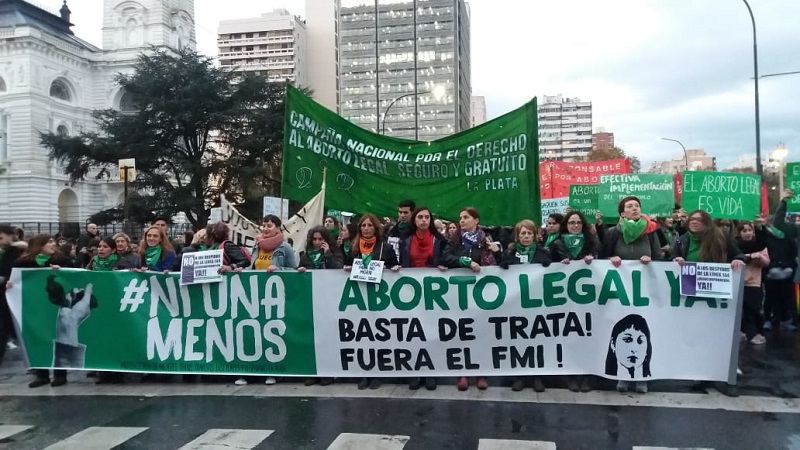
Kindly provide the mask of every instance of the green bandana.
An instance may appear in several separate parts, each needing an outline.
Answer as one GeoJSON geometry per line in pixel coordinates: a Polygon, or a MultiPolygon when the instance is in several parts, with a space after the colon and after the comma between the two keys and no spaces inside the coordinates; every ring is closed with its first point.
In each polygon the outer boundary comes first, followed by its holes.
{"type": "Polygon", "coordinates": [[[400,221],[398,221],[397,224],[398,230],[403,234],[407,231],[408,227],[408,222],[400,221]]]}
{"type": "Polygon", "coordinates": [[[549,249],[550,245],[561,235],[558,233],[551,233],[553,234],[548,234],[545,241],[545,247],[549,249]]]}
{"type": "Polygon", "coordinates": [[[647,225],[647,221],[642,218],[636,220],[626,219],[623,218],[621,224],[622,232],[622,236],[625,243],[628,244],[632,243],[640,237],[644,231],[647,225]]]}
{"type": "Polygon", "coordinates": [[[328,229],[328,230],[333,238],[333,240],[336,240],[338,237],[340,230],[338,227],[333,227],[335,228],[328,229]]]}
{"type": "Polygon", "coordinates": [[[373,258],[372,254],[362,254],[362,261],[364,266],[367,267],[368,267],[373,258]]]}
{"type": "Polygon", "coordinates": [[[214,244],[208,247],[209,250],[215,250],[219,249],[219,245],[221,244],[214,244]]]}
{"type": "Polygon", "coordinates": [[[93,262],[93,271],[111,271],[118,261],[120,256],[116,253],[112,253],[106,258],[102,258],[98,255],[94,257],[93,262]]]}
{"type": "Polygon", "coordinates": [[[322,258],[323,254],[320,249],[313,248],[308,250],[307,249],[307,254],[311,260],[314,265],[315,269],[320,269],[322,264],[322,258]]]}
{"type": "Polygon", "coordinates": [[[569,233],[562,236],[562,238],[570,254],[573,258],[577,258],[579,254],[583,248],[585,240],[585,235],[582,233],[573,234],[569,233]]]}
{"type": "Polygon", "coordinates": [[[36,255],[35,260],[36,264],[40,267],[45,267],[51,258],[52,255],[46,254],[41,254],[41,253],[36,255]]]}
{"type": "Polygon", "coordinates": [[[352,243],[348,240],[349,241],[344,241],[342,244],[342,246],[344,254],[349,254],[350,250],[350,243],[352,243]]]}
{"type": "Polygon", "coordinates": [[[515,245],[517,255],[522,256],[527,256],[527,263],[533,263],[533,256],[535,252],[536,248],[536,244],[535,243],[529,246],[523,246],[518,242],[516,242],[515,245]]]}
{"type": "Polygon", "coordinates": [[[685,260],[693,262],[698,262],[699,260],[700,244],[699,240],[695,234],[690,232],[688,233],[689,237],[688,248],[687,248],[685,260]]]}
{"type": "Polygon", "coordinates": [[[204,244],[200,244],[198,248],[200,250],[198,251],[203,251],[207,249],[207,246],[204,244]]]}
{"type": "Polygon", "coordinates": [[[162,249],[161,245],[159,243],[158,245],[146,248],[145,251],[145,267],[151,268],[157,265],[160,260],[162,249]]]}
{"type": "Polygon", "coordinates": [[[772,225],[771,225],[767,227],[772,234],[777,238],[780,239],[784,239],[785,235],[785,233],[776,227],[772,225]]]}

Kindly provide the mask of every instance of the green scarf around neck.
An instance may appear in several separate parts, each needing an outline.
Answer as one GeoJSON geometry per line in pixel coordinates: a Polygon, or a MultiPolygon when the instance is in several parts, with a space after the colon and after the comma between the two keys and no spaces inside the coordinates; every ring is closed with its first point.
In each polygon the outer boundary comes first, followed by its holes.
{"type": "Polygon", "coordinates": [[[112,271],[119,259],[119,255],[116,253],[111,253],[107,258],[102,258],[98,255],[95,256],[93,260],[93,271],[112,271]]]}
{"type": "Polygon", "coordinates": [[[345,255],[350,253],[351,241],[347,240],[343,242],[342,245],[343,252],[345,255]]]}
{"type": "Polygon", "coordinates": [[[547,248],[551,247],[549,246],[561,235],[558,233],[550,233],[552,234],[547,234],[547,235],[544,246],[547,248]]]}
{"type": "Polygon", "coordinates": [[[529,246],[523,246],[521,243],[517,242],[515,244],[517,255],[522,256],[527,256],[527,263],[533,263],[533,257],[536,250],[536,242],[529,246]]]}
{"type": "Polygon", "coordinates": [[[36,254],[35,260],[36,264],[40,267],[45,267],[51,258],[52,255],[39,253],[41,254],[36,254]]]}
{"type": "Polygon", "coordinates": [[[585,241],[585,237],[583,233],[573,234],[569,233],[562,236],[562,239],[570,254],[573,258],[577,258],[584,246],[585,241]]]}
{"type": "Polygon", "coordinates": [[[307,254],[316,269],[320,269],[322,265],[322,258],[323,254],[321,250],[316,248],[312,248],[307,250],[307,254]]]}
{"type": "Polygon", "coordinates": [[[333,227],[335,228],[328,229],[334,241],[338,238],[340,231],[341,230],[337,227],[333,227]]]}
{"type": "Polygon", "coordinates": [[[685,261],[696,262],[700,262],[699,254],[700,250],[700,241],[694,233],[689,232],[688,235],[689,238],[688,242],[688,246],[685,257],[685,261]]]}
{"type": "Polygon", "coordinates": [[[773,225],[766,226],[772,234],[777,238],[780,239],[784,239],[785,237],[785,233],[773,225]]]}
{"type": "Polygon", "coordinates": [[[639,238],[644,231],[647,225],[647,221],[642,218],[635,220],[627,219],[623,218],[621,222],[622,235],[624,243],[630,244],[639,238]]]}
{"type": "Polygon", "coordinates": [[[408,222],[400,221],[398,221],[397,224],[398,229],[401,233],[405,233],[407,230],[409,225],[408,222]]]}
{"type": "Polygon", "coordinates": [[[145,248],[145,263],[146,267],[151,268],[155,266],[159,263],[161,257],[162,249],[161,245],[159,244],[154,246],[145,248]]]}

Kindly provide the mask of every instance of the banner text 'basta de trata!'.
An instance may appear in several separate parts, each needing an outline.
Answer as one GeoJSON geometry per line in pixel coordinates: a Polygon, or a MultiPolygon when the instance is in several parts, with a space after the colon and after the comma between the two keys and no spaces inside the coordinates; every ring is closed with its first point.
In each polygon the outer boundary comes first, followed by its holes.
{"type": "Polygon", "coordinates": [[[327,189],[325,204],[335,209],[391,217],[396,216],[398,203],[405,199],[413,199],[417,205],[427,205],[436,215],[453,220],[457,219],[461,208],[472,205],[481,213],[481,225],[513,225],[523,219],[539,220],[540,210],[537,115],[536,99],[515,110],[477,127],[431,142],[421,142],[380,135],[364,130],[320,105],[293,87],[288,87],[284,135],[283,197],[306,202],[317,193],[322,182],[323,170],[327,168],[327,189]]]}
{"type": "Polygon", "coordinates": [[[350,281],[346,272],[338,270],[227,273],[221,283],[180,286],[177,274],[36,269],[13,271],[8,298],[30,366],[113,371],[343,377],[383,376],[546,375],[588,374],[630,380],[668,379],[734,381],[737,363],[742,287],[741,272],[733,272],[732,298],[681,297],[681,273],[677,264],[625,262],[618,270],[600,259],[589,264],[538,266],[486,267],[477,275],[468,270],[404,269],[399,272],[385,272],[379,284],[350,281]]]}

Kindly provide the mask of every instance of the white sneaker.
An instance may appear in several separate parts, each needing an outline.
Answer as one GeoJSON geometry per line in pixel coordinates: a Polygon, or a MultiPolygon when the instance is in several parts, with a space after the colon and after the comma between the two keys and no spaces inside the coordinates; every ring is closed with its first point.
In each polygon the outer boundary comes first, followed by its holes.
{"type": "Polygon", "coordinates": [[[234,384],[239,386],[246,385],[249,383],[243,378],[237,378],[239,379],[235,380],[234,384]]]}
{"type": "Polygon", "coordinates": [[[8,351],[9,350],[14,350],[18,348],[18,347],[13,341],[9,340],[6,345],[8,351]]]}
{"type": "Polygon", "coordinates": [[[753,345],[762,345],[766,343],[766,340],[764,336],[760,334],[756,334],[749,342],[753,345]]]}
{"type": "Polygon", "coordinates": [[[743,371],[738,367],[737,368],[737,374],[738,376],[742,376],[743,375],[743,371]]]}
{"type": "Polygon", "coordinates": [[[622,392],[627,392],[629,388],[629,384],[627,381],[619,380],[617,384],[617,391],[622,392]]]}
{"type": "Polygon", "coordinates": [[[277,381],[275,377],[267,377],[265,381],[265,384],[268,385],[273,385],[277,383],[277,381]]]}

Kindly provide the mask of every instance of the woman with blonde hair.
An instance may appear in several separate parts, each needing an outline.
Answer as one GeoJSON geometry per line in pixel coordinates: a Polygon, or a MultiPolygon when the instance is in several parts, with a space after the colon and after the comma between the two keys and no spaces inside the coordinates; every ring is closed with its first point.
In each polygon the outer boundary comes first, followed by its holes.
{"type": "Polygon", "coordinates": [[[116,233],[112,238],[116,244],[116,252],[119,256],[119,260],[116,265],[116,270],[129,270],[139,268],[140,261],[140,257],[131,247],[131,241],[129,236],[124,233],[116,233]]]}
{"type": "Polygon", "coordinates": [[[139,269],[145,271],[168,272],[175,260],[176,256],[172,245],[163,229],[157,226],[151,226],[145,231],[145,236],[139,248],[139,256],[140,258],[139,269]]]}

